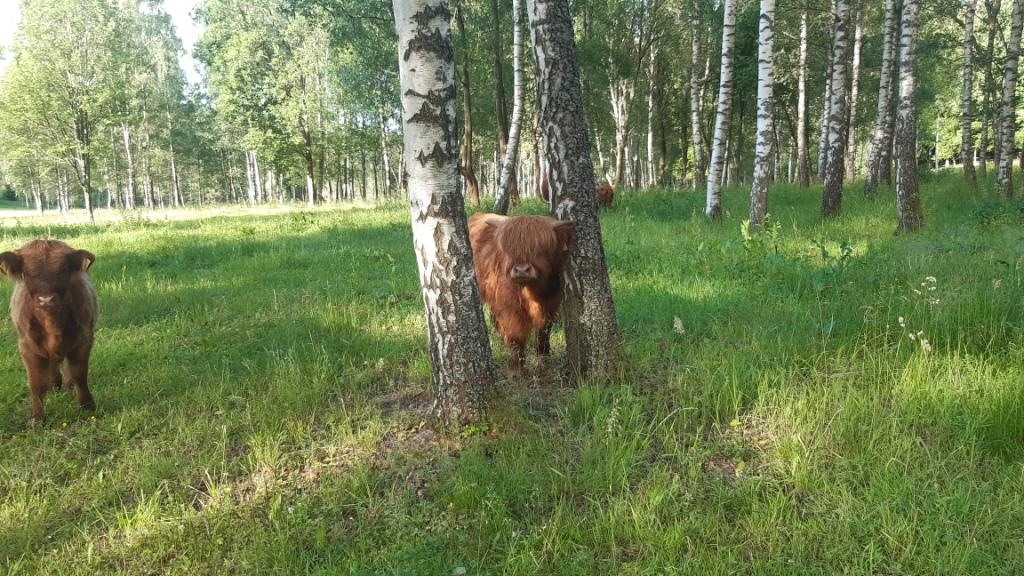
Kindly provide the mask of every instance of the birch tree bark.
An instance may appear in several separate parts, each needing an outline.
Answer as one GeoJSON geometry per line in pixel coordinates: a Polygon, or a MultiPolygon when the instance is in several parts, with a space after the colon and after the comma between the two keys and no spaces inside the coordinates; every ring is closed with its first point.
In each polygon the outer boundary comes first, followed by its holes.
{"type": "Polygon", "coordinates": [[[823,95],[822,113],[819,127],[818,146],[818,159],[816,176],[824,180],[825,168],[827,161],[828,137],[829,120],[831,113],[832,77],[832,59],[830,54],[828,65],[826,72],[826,86],[823,95]]]}
{"type": "Polygon", "coordinates": [[[801,13],[799,53],[798,92],[797,121],[797,179],[801,187],[810,187],[810,169],[807,132],[807,48],[808,44],[807,29],[807,12],[805,8],[801,13]]]}
{"type": "Polygon", "coordinates": [[[533,46],[541,127],[554,216],[574,223],[575,238],[564,280],[565,296],[563,306],[569,371],[579,375],[607,372],[616,367],[620,355],[617,319],[605,260],[596,200],[590,142],[583,108],[581,87],[572,22],[568,0],[526,0],[533,46]]]}
{"type": "Polygon", "coordinates": [[[773,104],[774,70],[774,56],[773,52],[774,36],[775,0],[760,0],[758,63],[758,80],[757,99],[758,103],[754,168],[750,207],[750,226],[759,228],[763,225],[767,211],[768,184],[771,178],[771,157],[774,132],[773,104]]]}
{"type": "Polygon", "coordinates": [[[973,54],[974,38],[973,31],[976,7],[976,0],[964,0],[964,30],[963,53],[963,77],[961,114],[962,118],[961,137],[961,158],[965,177],[972,186],[976,186],[976,177],[974,163],[973,132],[972,128],[973,116],[972,104],[973,96],[973,54]]]}
{"type": "Polygon", "coordinates": [[[823,217],[835,217],[841,212],[844,174],[845,135],[843,129],[846,118],[846,69],[849,17],[849,6],[847,0],[836,0],[833,18],[833,37],[831,91],[827,144],[827,154],[825,166],[821,213],[823,217]]]}
{"type": "Polygon", "coordinates": [[[701,60],[700,23],[696,17],[691,20],[691,65],[689,85],[690,93],[691,135],[691,144],[693,148],[694,162],[694,188],[707,180],[704,142],[702,127],[703,99],[703,87],[698,75],[701,60]]]}
{"type": "Polygon", "coordinates": [[[462,0],[455,0],[455,18],[459,36],[462,40],[464,47],[462,57],[462,71],[461,78],[462,82],[463,116],[463,138],[461,144],[460,161],[460,172],[465,181],[467,188],[467,194],[473,206],[480,206],[479,184],[475,174],[474,161],[473,134],[472,95],[470,85],[470,54],[468,40],[465,27],[465,21],[462,8],[462,0]]]}
{"type": "Polygon", "coordinates": [[[887,133],[890,126],[893,78],[895,69],[896,49],[895,43],[899,19],[898,0],[886,0],[883,50],[881,67],[876,118],[868,160],[867,175],[864,192],[867,197],[873,197],[877,195],[878,182],[882,177],[882,163],[888,164],[889,150],[891,146],[891,136],[887,133]]]}
{"type": "Polygon", "coordinates": [[[649,85],[647,107],[647,154],[644,186],[649,187],[654,186],[656,170],[654,145],[655,135],[655,116],[656,98],[655,100],[656,88],[655,80],[656,72],[656,63],[658,52],[653,46],[648,61],[648,75],[649,85]]]}
{"type": "Polygon", "coordinates": [[[121,122],[122,134],[122,138],[125,151],[126,163],[126,179],[127,183],[125,195],[126,203],[126,207],[131,209],[134,208],[135,187],[135,165],[132,150],[130,131],[127,122],[121,122]]]}
{"type": "Polygon", "coordinates": [[[985,58],[985,81],[983,97],[981,136],[980,144],[979,173],[982,178],[986,178],[990,137],[990,130],[992,123],[992,112],[991,101],[995,83],[993,73],[994,47],[996,34],[999,29],[998,24],[998,17],[1001,7],[1001,0],[985,0],[986,20],[988,31],[985,58]]]}
{"type": "Polygon", "coordinates": [[[848,183],[853,181],[856,175],[856,129],[861,55],[862,39],[862,15],[858,12],[854,19],[855,26],[851,73],[851,84],[849,112],[847,127],[847,143],[845,157],[845,179],[848,183]]]}
{"type": "Polygon", "coordinates": [[[722,176],[725,165],[726,147],[729,129],[729,122],[731,113],[734,59],[736,10],[736,0],[723,0],[724,13],[719,93],[714,134],[712,144],[710,168],[707,180],[707,193],[705,215],[710,219],[718,219],[722,216],[721,199],[722,176]]]}
{"type": "Polygon", "coordinates": [[[508,144],[501,170],[496,196],[496,200],[493,211],[499,214],[507,214],[510,196],[510,186],[514,173],[514,167],[518,161],[518,153],[524,104],[523,68],[522,59],[522,29],[523,17],[521,0],[513,0],[512,8],[513,12],[513,109],[508,144]]]}
{"type": "MultiPolygon", "coordinates": [[[[501,36],[501,25],[500,6],[498,0],[491,0],[493,23],[492,45],[494,53],[496,108],[499,142],[498,155],[503,158],[507,153],[510,131],[508,107],[505,93],[503,55],[506,48],[502,43],[501,36]]],[[[518,205],[519,201],[517,178],[514,164],[511,168],[510,201],[511,205],[518,205]]]]}
{"type": "Polygon", "coordinates": [[[917,181],[917,114],[914,94],[916,87],[916,39],[919,9],[919,0],[903,0],[900,48],[899,106],[897,112],[895,141],[896,147],[896,193],[898,213],[898,232],[907,232],[916,230],[923,225],[923,216],[917,181]]]}
{"type": "Polygon", "coordinates": [[[1020,50],[1022,29],[1024,22],[1024,0],[1014,0],[1010,36],[1007,42],[1006,57],[1004,64],[1003,89],[999,128],[999,151],[997,169],[997,183],[1000,191],[1008,198],[1013,197],[1012,173],[1015,127],[1015,93],[1018,75],[1019,54],[1020,50]]]}
{"type": "Polygon", "coordinates": [[[434,414],[446,425],[455,427],[479,418],[484,407],[484,390],[495,382],[496,375],[474,270],[463,200],[458,188],[458,154],[455,105],[454,62],[450,25],[451,17],[446,0],[394,0],[393,7],[398,37],[398,54],[405,147],[403,159],[408,173],[408,189],[414,244],[420,275],[434,385],[434,414]]]}

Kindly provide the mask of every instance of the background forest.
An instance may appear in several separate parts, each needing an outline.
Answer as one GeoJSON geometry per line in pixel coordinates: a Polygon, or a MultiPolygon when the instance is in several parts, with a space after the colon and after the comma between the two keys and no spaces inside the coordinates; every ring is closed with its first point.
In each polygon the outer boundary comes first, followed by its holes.
{"type": "MultiPolygon", "coordinates": [[[[178,63],[183,47],[160,1],[36,0],[23,2],[21,27],[9,54],[10,66],[0,82],[0,175],[13,196],[37,208],[63,209],[83,205],[86,186],[95,206],[121,208],[291,201],[314,203],[392,195],[403,183],[394,27],[389,4],[332,0],[204,0],[194,12],[203,32],[195,51],[204,73],[199,84],[189,85],[178,63]]],[[[706,165],[714,127],[721,48],[722,7],[709,1],[596,2],[577,0],[571,3],[577,30],[584,99],[599,178],[628,189],[654,185],[691,186],[695,176],[695,134],[706,165]]],[[[453,3],[464,164],[486,195],[493,192],[512,109],[512,14],[509,0],[461,0],[453,3]]],[[[832,22],[828,1],[780,2],[775,27],[775,179],[798,180],[798,96],[801,71],[806,68],[805,124],[811,172],[819,166],[832,22]],[[806,40],[806,61],[800,59],[801,37],[806,40]]],[[[938,0],[922,5],[919,38],[919,161],[943,164],[959,159],[963,12],[955,0],[938,0]]],[[[847,173],[863,177],[876,114],[884,35],[884,3],[855,1],[850,8],[849,84],[847,173]]],[[[743,0],[737,6],[733,100],[723,178],[726,184],[750,181],[754,156],[759,6],[743,0]]],[[[974,141],[992,157],[991,121],[998,112],[1011,5],[994,0],[981,9],[975,28],[974,141]]],[[[519,172],[523,194],[535,194],[540,183],[531,58],[525,58],[523,141],[519,172]]]]}

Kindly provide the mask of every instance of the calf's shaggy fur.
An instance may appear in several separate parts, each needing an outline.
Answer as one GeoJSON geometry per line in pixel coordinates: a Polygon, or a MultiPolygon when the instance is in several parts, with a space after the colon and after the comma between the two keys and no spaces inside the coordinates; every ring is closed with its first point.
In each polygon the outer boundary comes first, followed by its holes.
{"type": "Polygon", "coordinates": [[[0,271],[16,283],[10,305],[11,318],[17,330],[19,351],[28,374],[28,385],[32,399],[32,417],[36,422],[44,419],[43,399],[48,390],[65,385],[74,385],[79,407],[92,410],[95,404],[88,388],[88,368],[98,310],[95,292],[86,273],[96,257],[86,250],[76,250],[62,242],[54,240],[34,240],[16,251],[0,253],[0,271]],[[62,383],[61,362],[64,366],[62,383]]]}
{"type": "Polygon", "coordinates": [[[550,329],[562,298],[562,272],[575,234],[571,223],[544,216],[529,216],[509,217],[492,214],[476,214],[470,219],[469,227],[475,267],[482,300],[490,308],[492,320],[509,353],[509,366],[514,370],[522,369],[524,348],[532,331],[537,331],[537,352],[541,355],[550,354],[550,329]]]}

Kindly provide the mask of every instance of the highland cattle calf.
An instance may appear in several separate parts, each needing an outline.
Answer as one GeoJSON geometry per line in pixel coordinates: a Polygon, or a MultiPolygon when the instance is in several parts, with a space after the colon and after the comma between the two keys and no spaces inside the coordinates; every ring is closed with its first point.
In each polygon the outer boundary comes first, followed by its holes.
{"type": "Polygon", "coordinates": [[[95,404],[88,388],[88,366],[98,311],[96,295],[86,272],[95,260],[94,254],[84,250],[75,250],[63,242],[52,240],[34,240],[16,251],[0,253],[0,271],[15,283],[10,305],[11,317],[17,331],[19,351],[28,374],[28,385],[32,399],[32,419],[38,422],[44,419],[44,395],[51,389],[67,385],[74,385],[79,407],[92,410],[95,404]],[[60,371],[64,362],[63,379],[60,371]]]}
{"type": "MultiPolygon", "coordinates": [[[[614,192],[612,187],[608,185],[603,185],[596,188],[595,193],[597,200],[598,206],[602,208],[607,208],[612,205],[614,197],[614,192]]],[[[547,176],[543,175],[541,181],[539,191],[539,198],[545,202],[550,202],[550,184],[547,176]]]]}
{"type": "Polygon", "coordinates": [[[470,219],[469,227],[475,267],[482,301],[488,305],[496,329],[503,341],[509,356],[509,367],[516,372],[522,368],[526,343],[532,331],[537,331],[537,351],[540,356],[550,354],[550,332],[553,320],[562,300],[562,273],[574,236],[572,223],[542,216],[509,217],[491,214],[476,214],[470,219]]]}

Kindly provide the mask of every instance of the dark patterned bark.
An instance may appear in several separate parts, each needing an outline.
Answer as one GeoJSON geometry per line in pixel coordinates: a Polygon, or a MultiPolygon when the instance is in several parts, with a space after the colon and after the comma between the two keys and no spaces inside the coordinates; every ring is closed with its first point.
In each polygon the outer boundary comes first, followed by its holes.
{"type": "Polygon", "coordinates": [[[919,9],[918,0],[903,0],[900,48],[899,106],[897,113],[895,142],[896,146],[896,191],[898,214],[898,232],[915,231],[923,225],[923,216],[917,181],[917,114],[914,96],[916,85],[916,39],[919,9]]]}
{"type": "Polygon", "coordinates": [[[576,236],[565,278],[564,315],[569,369],[579,375],[609,371],[616,365],[620,355],[617,320],[604,254],[596,197],[590,143],[583,110],[580,77],[568,0],[527,0],[533,44],[541,127],[550,185],[551,203],[555,217],[574,222],[576,236]]]}
{"type": "Polygon", "coordinates": [[[844,176],[845,133],[844,128],[846,117],[846,63],[848,42],[849,10],[847,0],[836,0],[833,18],[833,40],[831,90],[825,169],[823,178],[824,182],[821,211],[823,217],[835,217],[841,212],[844,176]]]}

